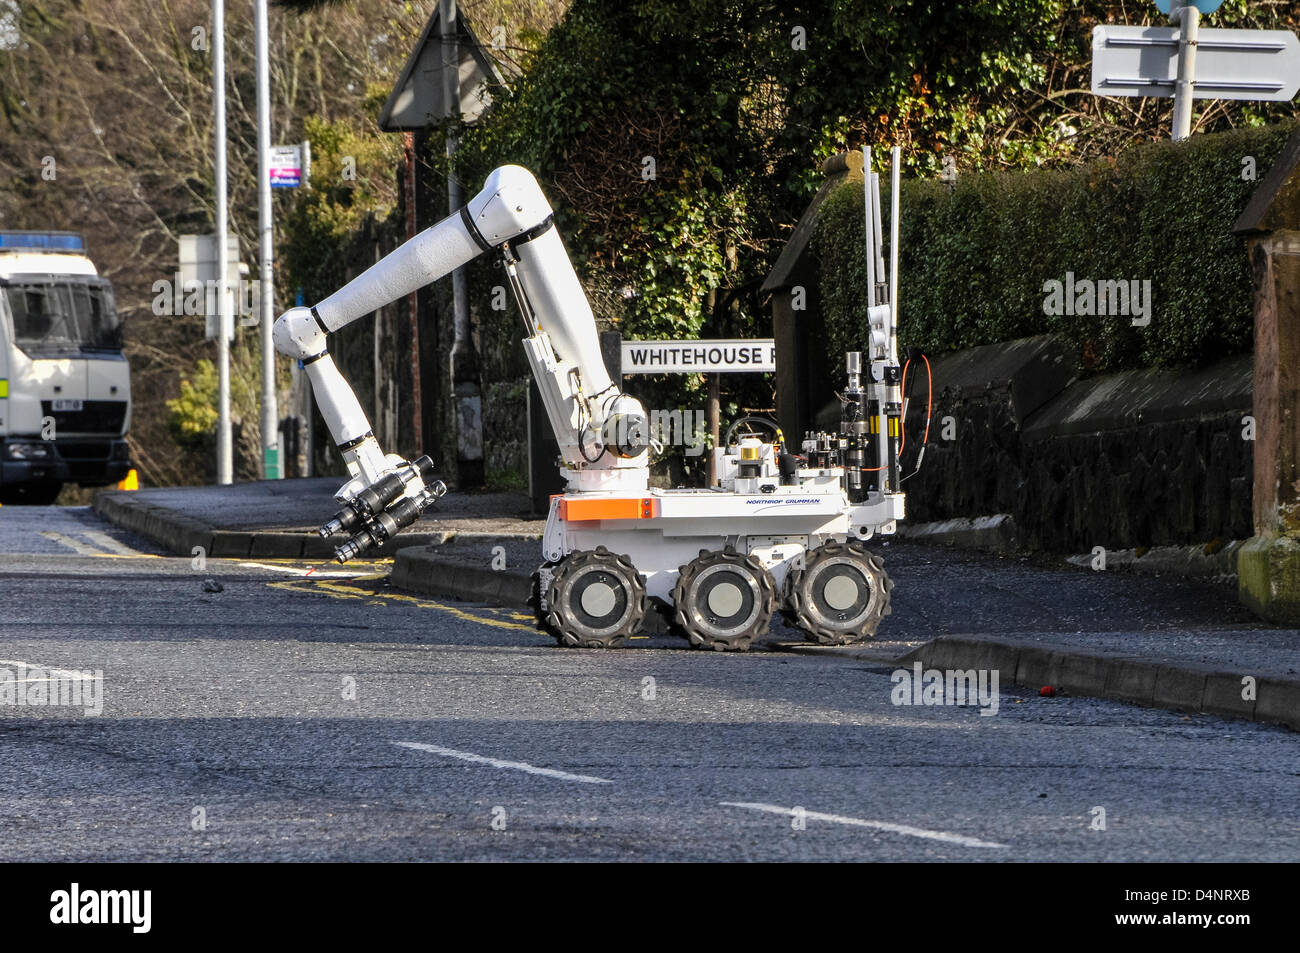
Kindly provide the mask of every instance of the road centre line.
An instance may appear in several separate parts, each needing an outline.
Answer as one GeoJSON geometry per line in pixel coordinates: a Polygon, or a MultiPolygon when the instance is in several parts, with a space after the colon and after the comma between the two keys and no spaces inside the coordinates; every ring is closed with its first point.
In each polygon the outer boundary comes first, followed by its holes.
{"type": "Polygon", "coordinates": [[[795,809],[762,803],[746,802],[720,802],[721,806],[736,807],[780,815],[788,818],[797,816],[809,819],[875,829],[915,837],[972,847],[1006,849],[1006,845],[948,832],[935,831],[887,822],[869,820],[805,810],[796,815],[795,809]]]}
{"type": "Polygon", "coordinates": [[[590,776],[574,774],[547,768],[542,768],[522,762],[508,761],[429,744],[412,742],[395,741],[391,744],[412,749],[424,751],[446,757],[454,758],[477,764],[484,764],[498,768],[516,770],[531,774],[544,776],[566,781],[594,784],[613,784],[611,780],[590,776]]]}
{"type": "MultiPolygon", "coordinates": [[[[40,670],[59,678],[75,680],[94,680],[94,676],[78,671],[64,669],[16,660],[6,660],[0,659],[0,667],[13,666],[31,670],[40,670]]],[[[41,681],[49,679],[21,679],[21,681],[41,681]]]]}
{"type": "MultiPolygon", "coordinates": [[[[949,832],[929,830],[912,826],[805,810],[804,818],[877,830],[968,847],[1006,849],[1007,845],[949,832]]],[[[607,779],[572,774],[519,762],[507,761],[425,743],[394,741],[392,744],[469,762],[583,783],[613,784],[607,779]]],[[[501,627],[536,631],[534,626],[481,617],[452,606],[392,593],[383,593],[379,598],[409,602],[421,607],[439,609],[469,621],[501,627]]],[[[312,589],[336,598],[353,599],[370,599],[376,597],[376,593],[335,583],[304,580],[306,587],[300,582],[268,583],[273,587],[302,591],[312,589]]],[[[792,809],[770,804],[750,802],[719,802],[724,806],[737,807],[792,817],[792,809]]]]}

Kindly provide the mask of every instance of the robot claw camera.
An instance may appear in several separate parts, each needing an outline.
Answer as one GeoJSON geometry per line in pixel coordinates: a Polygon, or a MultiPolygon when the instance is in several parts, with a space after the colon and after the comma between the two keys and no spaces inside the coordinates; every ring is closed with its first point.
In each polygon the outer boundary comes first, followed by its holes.
{"type": "Polygon", "coordinates": [[[343,509],[318,531],[325,537],[344,537],[335,554],[342,563],[382,543],[413,522],[446,491],[427,456],[411,462],[381,450],[355,395],[327,351],[330,333],[486,254],[501,262],[525,325],[523,346],[560,448],[565,491],[552,498],[534,585],[538,625],[564,647],[614,647],[640,630],[649,612],[659,610],[693,647],[745,651],[779,611],[812,642],[837,645],[871,638],[890,609],[891,581],[864,541],[894,532],[905,511],[899,469],[903,398],[896,332],[899,154],[893,150],[891,266],[887,274],[883,257],[878,175],[865,174],[869,338],[865,352],[848,353],[838,432],[808,432],[794,449],[774,422],[748,417],[734,423],[715,453],[717,483],[706,488],[650,489],[647,413],[638,399],[622,392],[603,364],[593,313],[553,222],[552,209],[532,174],[517,165],[497,168],[469,204],[422,232],[316,306],[292,308],[277,320],[273,337],[278,351],[301,361],[351,478],[335,494],[343,509]]]}

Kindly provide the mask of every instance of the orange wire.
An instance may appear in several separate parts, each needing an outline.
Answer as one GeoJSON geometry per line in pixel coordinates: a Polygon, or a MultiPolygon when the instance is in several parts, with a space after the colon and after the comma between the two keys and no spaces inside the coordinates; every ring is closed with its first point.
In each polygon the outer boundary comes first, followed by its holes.
{"type": "MultiPolygon", "coordinates": [[[[928,445],[928,436],[932,419],[933,393],[933,381],[932,368],[927,356],[923,353],[921,357],[925,363],[927,371],[927,417],[925,430],[923,438],[923,446],[928,445]]],[[[906,444],[906,429],[905,418],[900,418],[900,429],[901,435],[899,453],[900,461],[906,444]]],[[[906,394],[906,380],[911,361],[910,357],[905,363],[900,383],[900,390],[906,394]]],[[[857,468],[862,472],[877,472],[887,469],[887,465],[873,468],[857,468]]]]}
{"type": "MultiPolygon", "coordinates": [[[[933,381],[932,368],[927,357],[923,352],[921,356],[925,363],[927,372],[927,417],[925,430],[923,438],[923,447],[928,444],[928,436],[932,419],[933,395],[933,381]]],[[[906,422],[904,416],[900,421],[900,429],[901,435],[899,453],[900,462],[906,443],[906,422]]],[[[906,379],[911,360],[910,357],[905,363],[899,389],[906,394],[906,379]]],[[[883,466],[875,468],[860,468],[866,472],[876,472],[887,468],[883,466]]]]}
{"type": "Polygon", "coordinates": [[[933,394],[933,378],[931,365],[926,355],[922,352],[922,358],[925,362],[927,371],[927,417],[925,433],[923,439],[923,447],[928,443],[928,437],[932,416],[933,394]]]}

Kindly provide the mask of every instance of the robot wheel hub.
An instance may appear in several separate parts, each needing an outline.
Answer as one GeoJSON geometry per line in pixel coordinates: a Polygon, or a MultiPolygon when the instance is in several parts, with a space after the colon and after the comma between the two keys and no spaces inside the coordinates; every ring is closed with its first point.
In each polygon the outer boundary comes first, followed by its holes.
{"type": "MultiPolygon", "coordinates": [[[[821,594],[823,599],[830,608],[837,611],[849,610],[860,598],[860,588],[848,573],[840,573],[825,582],[821,594]]],[[[865,579],[861,582],[865,586],[865,579]]]]}
{"type": "Polygon", "coordinates": [[[709,593],[707,603],[710,611],[722,617],[729,617],[740,613],[744,600],[744,593],[739,586],[728,580],[724,580],[715,585],[709,593]]]}
{"type": "Polygon", "coordinates": [[[618,592],[606,578],[593,578],[583,590],[580,597],[580,603],[583,610],[590,616],[597,618],[605,617],[613,613],[618,601],[618,592]]]}

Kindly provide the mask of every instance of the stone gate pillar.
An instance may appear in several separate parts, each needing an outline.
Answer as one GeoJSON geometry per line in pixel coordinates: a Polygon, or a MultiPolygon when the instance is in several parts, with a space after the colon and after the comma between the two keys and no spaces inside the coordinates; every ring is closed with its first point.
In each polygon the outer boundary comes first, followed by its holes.
{"type": "Polygon", "coordinates": [[[1233,228],[1247,240],[1253,276],[1255,340],[1253,389],[1254,445],[1253,504],[1254,535],[1237,553],[1240,601],[1272,622],[1300,623],[1300,136],[1299,132],[1290,139],[1233,228]]]}

